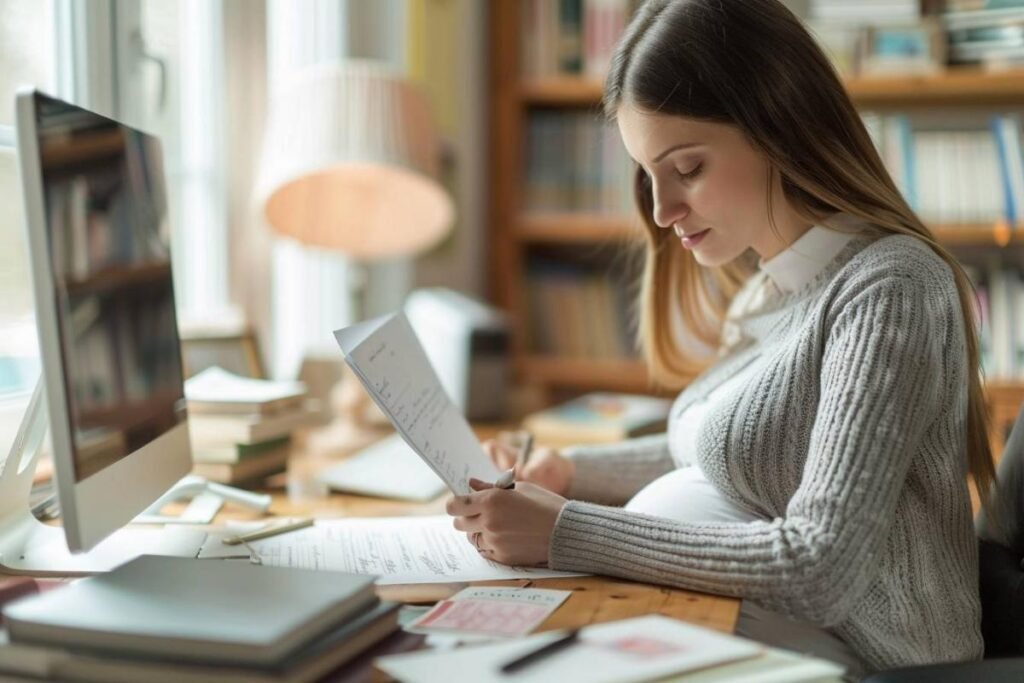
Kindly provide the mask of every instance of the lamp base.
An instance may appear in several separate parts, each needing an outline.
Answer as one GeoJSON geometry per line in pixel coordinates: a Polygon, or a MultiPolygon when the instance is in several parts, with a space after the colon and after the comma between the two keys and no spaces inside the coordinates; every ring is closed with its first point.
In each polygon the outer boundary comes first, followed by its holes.
{"type": "Polygon", "coordinates": [[[387,431],[371,428],[362,427],[351,423],[344,419],[335,419],[325,426],[314,430],[308,433],[306,444],[309,451],[313,456],[330,457],[344,457],[369,445],[387,435],[387,431]]]}
{"type": "Polygon", "coordinates": [[[348,455],[386,436],[390,431],[373,418],[376,408],[351,369],[345,366],[341,379],[332,388],[330,397],[331,413],[335,416],[326,426],[310,431],[307,436],[306,443],[307,450],[314,456],[340,457],[348,455]]]}

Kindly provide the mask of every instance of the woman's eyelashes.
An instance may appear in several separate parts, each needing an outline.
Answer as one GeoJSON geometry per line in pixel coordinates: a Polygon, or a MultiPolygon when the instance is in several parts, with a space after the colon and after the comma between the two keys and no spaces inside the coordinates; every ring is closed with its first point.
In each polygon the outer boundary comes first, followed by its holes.
{"type": "Polygon", "coordinates": [[[692,180],[699,176],[703,168],[703,163],[698,163],[687,170],[679,168],[676,169],[678,177],[682,180],[687,181],[692,180]]]}

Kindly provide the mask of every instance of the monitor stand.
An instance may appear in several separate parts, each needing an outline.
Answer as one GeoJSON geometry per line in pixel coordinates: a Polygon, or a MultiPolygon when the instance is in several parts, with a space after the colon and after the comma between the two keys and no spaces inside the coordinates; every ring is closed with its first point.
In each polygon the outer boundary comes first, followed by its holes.
{"type": "Polygon", "coordinates": [[[139,555],[145,554],[196,557],[206,537],[206,531],[179,527],[167,528],[132,528],[119,530],[86,553],[73,554],[68,550],[62,527],[42,524],[33,516],[29,503],[33,477],[48,424],[42,381],[36,387],[6,460],[0,464],[0,574],[24,574],[36,576],[83,576],[107,571],[139,555]]]}

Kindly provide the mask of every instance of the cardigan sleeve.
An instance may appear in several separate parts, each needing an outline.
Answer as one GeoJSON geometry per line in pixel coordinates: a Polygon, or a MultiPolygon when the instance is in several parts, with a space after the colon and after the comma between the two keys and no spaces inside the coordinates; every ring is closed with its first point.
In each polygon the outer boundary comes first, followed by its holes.
{"type": "Polygon", "coordinates": [[[609,444],[573,447],[564,450],[563,454],[574,462],[575,469],[568,496],[569,498],[621,506],[643,487],[658,477],[675,468],[669,452],[667,435],[663,433],[609,444]]]}
{"type": "Polygon", "coordinates": [[[942,410],[943,339],[949,325],[964,326],[950,282],[896,265],[865,278],[848,288],[842,306],[836,305],[823,339],[819,393],[801,482],[782,518],[748,523],[683,523],[593,504],[569,501],[559,515],[549,547],[549,564],[553,569],[592,572],[753,599],[765,607],[827,626],[841,622],[873,580],[872,563],[883,547],[912,458],[930,424],[942,410]],[[931,310],[929,304],[934,297],[944,302],[931,310]]]}

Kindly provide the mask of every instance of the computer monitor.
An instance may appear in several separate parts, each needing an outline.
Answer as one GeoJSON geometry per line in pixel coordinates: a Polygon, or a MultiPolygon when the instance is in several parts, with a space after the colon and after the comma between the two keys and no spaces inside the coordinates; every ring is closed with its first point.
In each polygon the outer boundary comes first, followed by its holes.
{"type": "Polygon", "coordinates": [[[87,550],[138,515],[191,470],[191,458],[172,276],[166,192],[159,139],[115,121],[31,89],[16,95],[17,143],[26,213],[41,356],[57,486],[68,548],[73,551],[87,550]]]}

